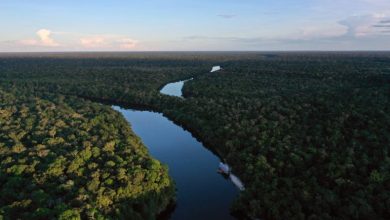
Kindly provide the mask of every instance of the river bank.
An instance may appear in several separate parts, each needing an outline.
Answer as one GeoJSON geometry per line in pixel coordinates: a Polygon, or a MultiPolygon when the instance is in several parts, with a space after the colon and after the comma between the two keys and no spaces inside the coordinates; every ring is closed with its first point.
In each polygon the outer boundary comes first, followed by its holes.
{"type": "Polygon", "coordinates": [[[234,219],[229,210],[231,204],[238,193],[238,190],[232,183],[216,172],[220,159],[206,148],[188,132],[165,117],[160,113],[128,109],[124,109],[117,106],[113,106],[114,110],[119,111],[128,120],[136,134],[140,137],[149,150],[151,155],[163,163],[168,165],[170,174],[175,181],[177,189],[177,205],[171,214],[170,219],[234,219]]]}

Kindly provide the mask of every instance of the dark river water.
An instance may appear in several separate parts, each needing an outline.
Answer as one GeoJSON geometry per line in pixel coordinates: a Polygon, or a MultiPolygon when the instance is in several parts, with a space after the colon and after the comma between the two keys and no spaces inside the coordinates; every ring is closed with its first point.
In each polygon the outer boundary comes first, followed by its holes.
{"type": "Polygon", "coordinates": [[[187,131],[173,123],[161,114],[147,111],[141,111],[121,109],[120,107],[114,106],[113,108],[123,114],[125,118],[129,121],[134,132],[141,137],[143,142],[149,150],[152,156],[163,163],[168,165],[170,174],[176,183],[177,191],[177,205],[170,219],[190,220],[217,219],[234,219],[229,213],[229,208],[234,198],[239,191],[232,182],[225,178],[217,172],[220,159],[208,150],[187,131]]]}
{"type": "MultiPolygon", "coordinates": [[[[177,189],[177,205],[170,218],[176,220],[234,219],[229,212],[229,208],[240,190],[237,188],[243,189],[243,185],[239,179],[231,173],[227,178],[216,172],[220,164],[220,159],[206,148],[187,131],[166,118],[160,113],[127,109],[123,109],[113,105],[114,109],[122,113],[130,124],[133,130],[142,140],[149,150],[152,156],[168,166],[170,175],[174,179],[177,189]]],[[[182,88],[185,82],[193,79],[189,79],[168,84],[162,88],[160,92],[165,95],[176,96],[182,99],[182,88]]],[[[221,67],[217,66],[212,69],[217,72],[221,67]]]]}

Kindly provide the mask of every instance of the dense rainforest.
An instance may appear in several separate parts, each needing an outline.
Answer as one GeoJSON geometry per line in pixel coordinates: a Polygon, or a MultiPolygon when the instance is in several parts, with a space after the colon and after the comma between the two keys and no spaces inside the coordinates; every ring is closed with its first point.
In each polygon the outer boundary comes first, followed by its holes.
{"type": "MultiPolygon", "coordinates": [[[[213,151],[229,164],[245,183],[246,188],[232,206],[232,211],[241,212],[252,218],[275,219],[384,219],[390,218],[390,105],[390,53],[359,52],[351,53],[256,53],[241,53],[95,54],[83,54],[63,55],[56,54],[30,55],[3,55],[0,59],[0,85],[8,96],[13,94],[16,98],[2,102],[2,112],[10,101],[9,108],[18,108],[22,105],[14,102],[26,95],[15,95],[16,91],[23,91],[31,97],[50,101],[55,106],[67,102],[68,109],[78,112],[90,105],[101,108],[108,108],[85,100],[104,101],[145,108],[162,112],[171,119],[189,129],[213,151]],[[183,90],[186,100],[159,94],[158,89],[168,82],[192,77],[196,78],[186,83],[183,90]],[[213,64],[221,65],[224,70],[214,73],[208,73],[213,64]]],[[[3,215],[11,213],[13,203],[31,199],[30,210],[41,205],[34,203],[31,192],[27,197],[22,199],[10,197],[7,204],[1,204],[3,215]]],[[[27,138],[26,149],[35,149],[38,143],[42,144],[42,139],[35,140],[34,133],[25,128],[10,128],[26,132],[27,138]]],[[[1,139],[2,146],[1,157],[8,158],[13,148],[9,136],[1,139]]],[[[6,172],[11,166],[2,162],[0,183],[3,189],[12,172],[6,172]]],[[[68,151],[62,151],[51,157],[70,161],[68,151]]],[[[168,177],[162,171],[166,192],[170,193],[168,177]]],[[[118,125],[116,116],[100,123],[118,125]]],[[[32,172],[27,167],[23,177],[33,179],[32,172]]],[[[114,191],[120,187],[117,179],[111,177],[114,191]]],[[[124,134],[131,142],[138,139],[128,130],[129,135],[124,134]]],[[[75,206],[75,211],[93,210],[93,208],[75,206]]],[[[100,195],[90,195],[91,207],[97,207],[92,203],[100,195]]],[[[36,165],[42,176],[47,172],[44,167],[36,165]]],[[[109,160],[100,158],[100,163],[103,168],[109,160]]],[[[63,142],[57,150],[63,150],[63,145],[69,141],[63,137],[63,142]]],[[[136,164],[126,164],[129,170],[133,170],[136,164]]],[[[51,196],[62,197],[54,192],[46,192],[51,196]]],[[[85,184],[75,175],[73,181],[85,184]]],[[[96,143],[96,147],[104,149],[104,145],[96,143]]],[[[47,125],[47,129],[54,127],[56,123],[47,125]]],[[[78,151],[88,149],[83,144],[78,151]]],[[[69,202],[63,206],[72,207],[73,203],[69,202]]],[[[74,120],[70,117],[66,117],[70,124],[74,120]]],[[[102,214],[113,212],[107,208],[102,214]]],[[[167,198],[158,193],[159,199],[167,198]]],[[[146,165],[144,173],[150,172],[146,165]]],[[[84,188],[75,184],[74,188],[84,188]]],[[[3,190],[0,196],[7,195],[3,190]]]]}
{"type": "Polygon", "coordinates": [[[145,147],[136,135],[132,131],[122,116],[109,107],[72,97],[50,94],[32,95],[20,88],[19,90],[0,91],[0,219],[135,219],[153,219],[164,210],[174,197],[174,184],[168,175],[167,168],[158,161],[150,157],[145,147]]]}
{"type": "Polygon", "coordinates": [[[290,56],[263,60],[254,60],[224,63],[225,70],[217,74],[200,76],[197,80],[188,82],[184,88],[184,94],[189,97],[188,102],[182,109],[191,124],[201,129],[202,138],[209,141],[215,148],[234,168],[238,169],[248,187],[241,195],[234,208],[248,210],[251,216],[259,216],[269,219],[331,219],[335,218],[348,219],[390,219],[390,213],[390,68],[390,57],[313,56],[305,57],[290,56]]]}

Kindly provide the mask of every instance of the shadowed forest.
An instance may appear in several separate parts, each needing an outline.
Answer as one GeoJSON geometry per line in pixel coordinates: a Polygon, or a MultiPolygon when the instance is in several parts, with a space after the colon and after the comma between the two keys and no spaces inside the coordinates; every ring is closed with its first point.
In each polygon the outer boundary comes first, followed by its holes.
{"type": "Polygon", "coordinates": [[[153,219],[175,200],[174,180],[169,177],[167,167],[151,157],[145,147],[122,116],[106,104],[113,104],[161,112],[169,118],[189,130],[219,157],[230,164],[233,170],[246,185],[231,207],[231,212],[242,218],[283,219],[390,219],[390,52],[318,52],[260,53],[174,52],[168,53],[102,53],[4,54],[0,56],[0,219],[46,219],[50,218],[69,219],[153,219]],[[185,99],[163,95],[158,92],[166,83],[191,78],[195,79],[184,83],[183,92],[185,99]],[[209,73],[213,65],[221,65],[222,71],[209,73]]]}

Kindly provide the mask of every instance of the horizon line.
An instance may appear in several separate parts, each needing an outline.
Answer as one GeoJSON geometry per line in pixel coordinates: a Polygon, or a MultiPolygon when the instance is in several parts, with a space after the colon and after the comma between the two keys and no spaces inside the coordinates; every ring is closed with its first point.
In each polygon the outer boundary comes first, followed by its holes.
{"type": "Polygon", "coordinates": [[[358,49],[354,50],[160,50],[130,51],[114,51],[116,50],[110,51],[0,51],[0,54],[27,54],[25,53],[36,54],[40,53],[42,54],[57,53],[55,54],[64,53],[175,53],[186,52],[197,53],[197,52],[201,53],[206,52],[206,53],[225,52],[247,52],[251,53],[255,52],[390,52],[390,50],[389,49],[379,50],[367,50],[358,49]]]}

